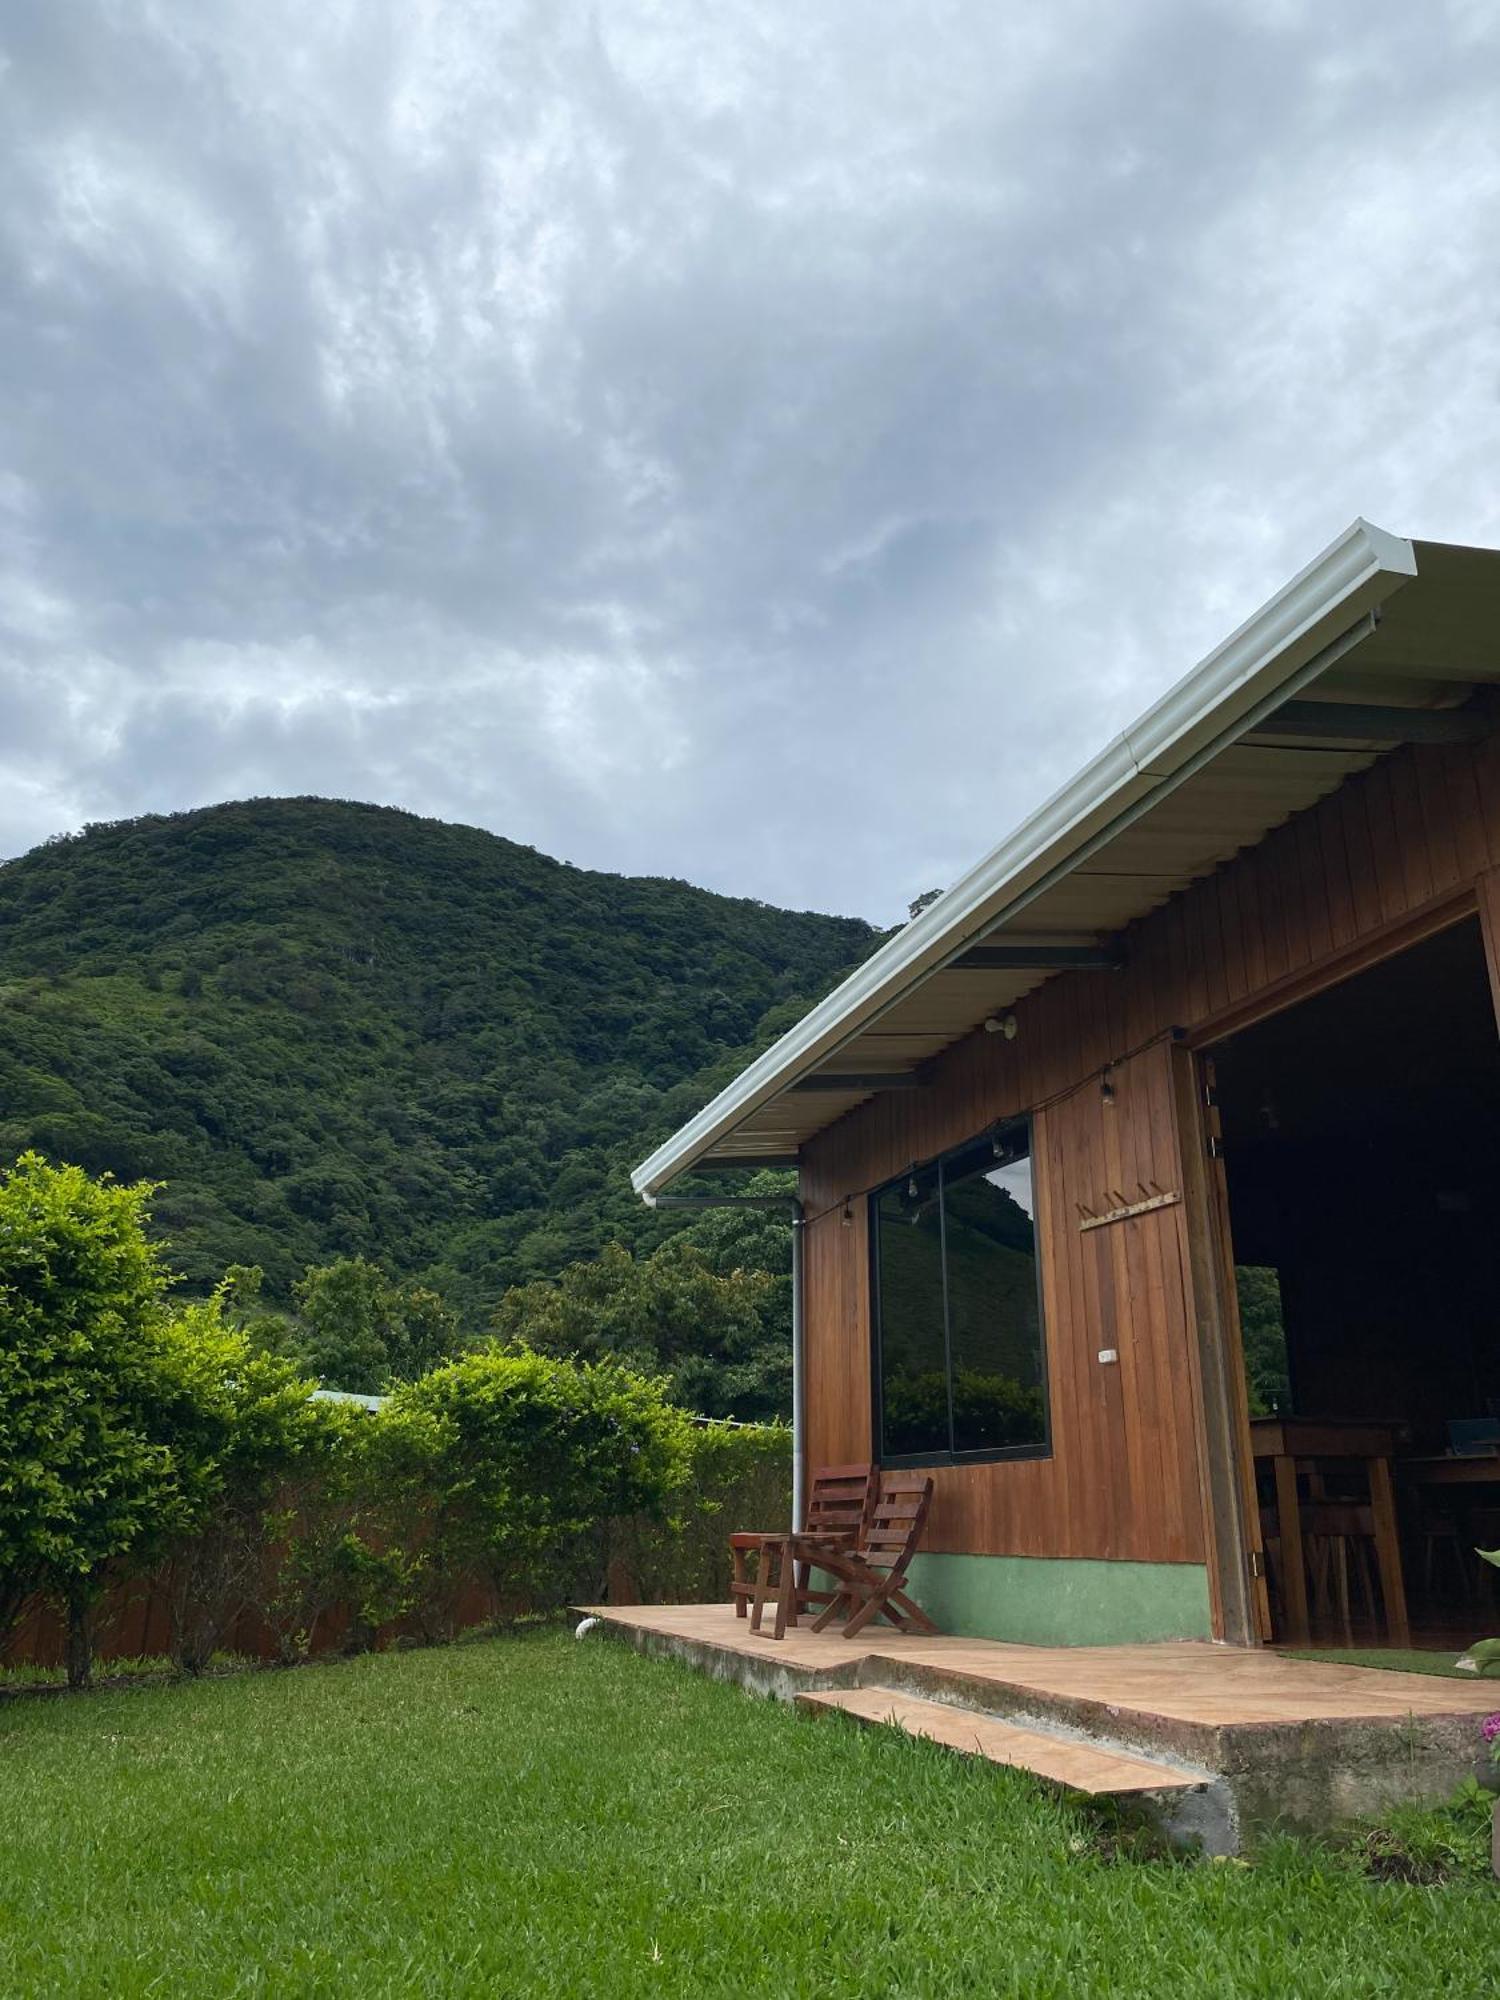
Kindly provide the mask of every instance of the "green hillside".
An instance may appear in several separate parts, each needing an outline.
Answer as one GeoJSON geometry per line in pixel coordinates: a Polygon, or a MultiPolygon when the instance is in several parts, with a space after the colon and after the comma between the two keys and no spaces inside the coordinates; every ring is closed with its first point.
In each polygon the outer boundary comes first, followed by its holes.
{"type": "Polygon", "coordinates": [[[470,1315],[481,1314],[507,1285],[554,1273],[613,1238],[648,1249],[669,1226],[634,1199],[626,1169],[879,941],[868,924],[715,895],[676,880],[623,878],[576,869],[489,833],[364,804],[268,799],[94,827],[0,866],[0,1157],[34,1145],[52,1158],[168,1183],[156,1215],[190,1284],[205,1286],[231,1262],[262,1264],[269,1297],[284,1301],[304,1266],[355,1252],[378,1259],[396,1276],[423,1275],[470,1315]]]}

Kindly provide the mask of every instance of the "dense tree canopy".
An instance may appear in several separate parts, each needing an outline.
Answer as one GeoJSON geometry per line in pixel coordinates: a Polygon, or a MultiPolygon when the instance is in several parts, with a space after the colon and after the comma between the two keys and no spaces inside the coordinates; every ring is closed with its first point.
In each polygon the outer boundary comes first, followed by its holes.
{"type": "Polygon", "coordinates": [[[326,1266],[309,1268],[294,1289],[300,1323],[281,1344],[298,1354],[310,1373],[329,1386],[369,1393],[381,1391],[394,1381],[411,1381],[469,1345],[455,1315],[432,1288],[414,1283],[394,1284],[379,1266],[363,1258],[341,1258],[326,1266]]]}
{"type": "Polygon", "coordinates": [[[570,1266],[556,1285],[543,1280],[507,1292],[494,1318],[495,1330],[503,1340],[520,1341],[544,1353],[598,1360],[614,1355],[645,1371],[665,1373],[674,1402],[705,1415],[768,1418],[783,1414],[789,1403],[790,1345],[766,1324],[767,1293],[774,1281],[764,1273],[739,1269],[720,1275],[697,1247],[679,1237],[639,1260],[621,1245],[609,1245],[598,1259],[570,1266]]]}
{"type": "Polygon", "coordinates": [[[681,1222],[645,1209],[629,1190],[628,1167],[879,940],[865,924],[712,895],[679,881],[626,879],[574,869],[495,836],[382,808],[307,799],[259,801],[91,828],[0,867],[0,1158],[34,1146],[55,1160],[166,1183],[156,1209],[188,1288],[206,1294],[230,1265],[261,1267],[267,1306],[287,1311],[304,1270],[362,1258],[401,1286],[418,1280],[479,1329],[506,1287],[552,1277],[615,1241],[646,1258],[681,1222]]]}

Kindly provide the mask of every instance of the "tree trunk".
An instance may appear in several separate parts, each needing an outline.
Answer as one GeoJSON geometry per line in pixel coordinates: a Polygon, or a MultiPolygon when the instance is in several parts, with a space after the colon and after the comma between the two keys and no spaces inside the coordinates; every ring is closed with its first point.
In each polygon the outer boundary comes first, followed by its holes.
{"type": "Polygon", "coordinates": [[[91,1686],[93,1658],[93,1604],[91,1595],[83,1588],[70,1593],[67,1604],[67,1672],[70,1689],[85,1689],[91,1686]]]}

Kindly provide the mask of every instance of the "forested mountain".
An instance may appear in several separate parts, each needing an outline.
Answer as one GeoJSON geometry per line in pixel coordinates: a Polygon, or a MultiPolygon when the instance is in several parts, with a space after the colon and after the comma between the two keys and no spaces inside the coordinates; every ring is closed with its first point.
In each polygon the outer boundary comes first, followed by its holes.
{"type": "Polygon", "coordinates": [[[284,1303],[305,1266],[352,1254],[378,1259],[396,1278],[420,1277],[478,1322],[508,1286],[553,1275],[612,1240],[647,1250],[672,1226],[635,1200],[627,1168],[879,941],[868,924],[718,896],[676,880],[624,878],[580,870],[488,833],[384,808],[314,799],[273,799],[92,827],[0,866],[0,1158],[34,1146],[53,1159],[167,1183],[155,1213],[189,1286],[205,1288],[232,1263],[263,1266],[267,1299],[284,1303]]]}

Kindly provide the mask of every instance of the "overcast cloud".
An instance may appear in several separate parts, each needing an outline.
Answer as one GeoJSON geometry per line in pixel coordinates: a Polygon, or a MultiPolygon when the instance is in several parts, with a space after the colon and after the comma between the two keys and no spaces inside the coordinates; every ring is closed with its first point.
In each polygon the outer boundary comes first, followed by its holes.
{"type": "Polygon", "coordinates": [[[1360,512],[1400,533],[1500,542],[1500,11],[1491,2],[980,4],[431,0],[0,0],[0,855],[82,822],[268,792],[350,795],[486,826],[587,866],[679,875],[728,891],[891,920],[912,894],[950,880],[1360,512]]]}

